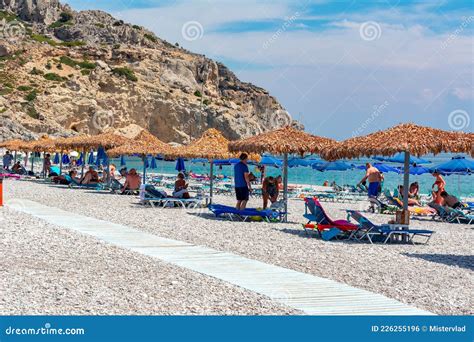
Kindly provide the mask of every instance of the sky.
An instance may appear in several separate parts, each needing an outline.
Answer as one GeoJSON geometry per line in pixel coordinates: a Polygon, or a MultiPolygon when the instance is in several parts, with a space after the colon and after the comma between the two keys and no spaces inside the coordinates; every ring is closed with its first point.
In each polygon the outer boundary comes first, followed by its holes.
{"type": "Polygon", "coordinates": [[[474,75],[473,71],[474,51],[474,6],[472,1],[442,0],[413,1],[391,0],[358,1],[302,0],[188,0],[67,0],[75,10],[101,9],[127,22],[144,26],[161,38],[224,63],[242,80],[267,89],[293,117],[305,125],[306,130],[314,134],[340,139],[366,134],[404,122],[410,122],[443,129],[472,132],[474,117],[474,75]]]}

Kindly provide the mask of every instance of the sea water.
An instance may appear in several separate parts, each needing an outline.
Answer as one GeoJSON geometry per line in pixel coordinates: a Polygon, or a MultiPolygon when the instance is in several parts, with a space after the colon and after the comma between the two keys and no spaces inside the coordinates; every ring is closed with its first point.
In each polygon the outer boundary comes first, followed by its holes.
{"type": "MultiPolygon", "coordinates": [[[[345,171],[325,171],[323,172],[315,170],[310,167],[295,167],[289,169],[289,183],[297,184],[322,185],[326,180],[330,183],[334,181],[340,185],[355,185],[365,176],[365,170],[356,169],[356,168],[345,171]]],[[[446,189],[448,192],[457,196],[468,197],[474,197],[474,175],[452,175],[444,177],[447,183],[446,189]]],[[[420,187],[420,193],[429,194],[435,179],[430,173],[421,175],[410,175],[410,183],[417,181],[420,187]]],[[[146,172],[164,174],[177,174],[175,167],[177,162],[156,160],[157,168],[153,169],[148,168],[146,172]]],[[[385,179],[384,184],[384,188],[393,191],[398,185],[403,184],[403,174],[391,173],[384,173],[385,179]]],[[[191,171],[198,174],[210,174],[209,163],[193,163],[187,160],[185,164],[187,172],[191,171]]],[[[431,163],[422,165],[428,168],[450,160],[453,156],[452,154],[441,154],[436,156],[429,155],[422,158],[431,161],[431,163]]],[[[143,172],[143,163],[140,157],[127,157],[125,160],[127,169],[136,168],[139,173],[143,172]]],[[[218,175],[233,176],[233,165],[226,166],[214,166],[214,174],[218,175]]],[[[276,176],[282,175],[283,171],[281,168],[271,167],[266,166],[266,175],[276,176]]],[[[345,161],[356,165],[365,165],[366,161],[377,162],[379,161],[365,159],[354,159],[345,161]]],[[[249,168],[258,178],[260,174],[256,165],[249,165],[249,168]]],[[[114,159],[110,161],[120,168],[120,159],[114,159]]],[[[398,167],[403,166],[403,164],[391,163],[385,163],[388,165],[398,167]]]]}

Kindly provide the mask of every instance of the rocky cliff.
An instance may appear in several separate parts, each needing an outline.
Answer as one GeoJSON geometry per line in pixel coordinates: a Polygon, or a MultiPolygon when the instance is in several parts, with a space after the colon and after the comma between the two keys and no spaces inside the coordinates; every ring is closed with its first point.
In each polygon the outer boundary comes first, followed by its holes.
{"type": "Polygon", "coordinates": [[[230,139],[236,139],[288,124],[299,126],[267,91],[251,84],[242,82],[225,66],[204,56],[192,53],[161,39],[142,27],[125,23],[102,11],[86,11],[76,12],[55,0],[0,0],[0,138],[25,137],[29,138],[44,133],[63,136],[81,133],[96,133],[112,127],[125,132],[136,129],[137,125],[146,129],[165,141],[185,142],[211,127],[219,129],[230,139]]]}

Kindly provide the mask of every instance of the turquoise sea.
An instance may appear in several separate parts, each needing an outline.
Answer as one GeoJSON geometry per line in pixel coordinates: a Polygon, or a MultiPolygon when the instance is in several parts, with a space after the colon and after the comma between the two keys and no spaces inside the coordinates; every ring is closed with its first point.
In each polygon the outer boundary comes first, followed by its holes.
{"type": "MultiPolygon", "coordinates": [[[[308,167],[295,167],[289,169],[289,183],[318,185],[322,185],[326,179],[330,183],[333,181],[340,185],[345,184],[355,185],[365,174],[364,170],[355,169],[344,171],[329,171],[321,172],[308,167]]],[[[458,196],[469,197],[474,197],[474,175],[451,175],[445,177],[447,184],[447,191],[458,196]]],[[[410,175],[410,182],[417,181],[420,185],[420,191],[423,193],[430,193],[434,179],[431,174],[425,174],[421,175],[410,175]]],[[[156,160],[157,169],[147,169],[147,172],[171,174],[176,174],[175,166],[175,162],[156,160]]],[[[393,191],[397,185],[403,183],[403,174],[389,173],[385,173],[385,180],[384,187],[393,191]]],[[[436,156],[429,155],[422,157],[432,162],[423,166],[430,167],[448,161],[454,156],[451,154],[441,154],[436,156]]],[[[185,161],[186,170],[201,174],[209,174],[209,164],[193,163],[185,161]]],[[[141,173],[144,165],[139,157],[129,157],[125,159],[127,168],[135,168],[141,173]]],[[[232,176],[233,172],[233,166],[214,167],[214,173],[228,176],[232,176]]],[[[266,174],[275,176],[282,174],[282,170],[274,167],[266,167],[266,174]]],[[[370,159],[354,159],[346,162],[358,165],[362,165],[370,159]]],[[[256,166],[250,165],[250,171],[259,176],[256,166]]],[[[120,162],[119,158],[112,161],[119,169],[120,162]]],[[[393,166],[403,166],[402,164],[390,163],[386,164],[393,166]]]]}

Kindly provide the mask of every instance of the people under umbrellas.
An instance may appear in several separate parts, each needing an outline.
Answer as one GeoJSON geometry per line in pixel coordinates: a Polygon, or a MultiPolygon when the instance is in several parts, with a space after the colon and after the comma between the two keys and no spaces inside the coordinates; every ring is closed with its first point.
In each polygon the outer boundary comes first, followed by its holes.
{"type": "Polygon", "coordinates": [[[442,192],[445,191],[446,183],[445,181],[439,172],[435,170],[432,174],[436,179],[432,186],[432,196],[433,202],[437,204],[442,205],[443,201],[444,201],[441,195],[442,192]]]}
{"type": "Polygon", "coordinates": [[[136,169],[132,168],[127,175],[121,193],[124,194],[128,191],[136,191],[140,189],[141,183],[141,178],[136,171],[136,169]]]}
{"type": "Polygon", "coordinates": [[[178,198],[182,198],[186,199],[190,198],[190,196],[188,190],[188,185],[186,181],[185,182],[185,177],[184,173],[180,172],[179,172],[177,176],[177,180],[175,181],[175,185],[173,195],[173,197],[178,198]]]}
{"type": "Polygon", "coordinates": [[[237,201],[236,206],[236,210],[244,210],[249,199],[250,191],[251,191],[250,174],[248,166],[248,156],[246,153],[242,153],[239,157],[240,161],[234,165],[234,182],[237,201]]]}
{"type": "Polygon", "coordinates": [[[10,151],[6,151],[6,152],[3,157],[3,167],[5,170],[9,170],[13,159],[12,153],[11,155],[10,151]]]}
{"type": "MultiPolygon", "coordinates": [[[[368,197],[370,198],[374,198],[378,197],[382,178],[380,171],[369,163],[366,163],[366,173],[365,175],[357,185],[363,184],[367,181],[369,183],[368,188],[368,197]]],[[[371,201],[371,205],[370,210],[375,211],[374,205],[371,201]]]]}

